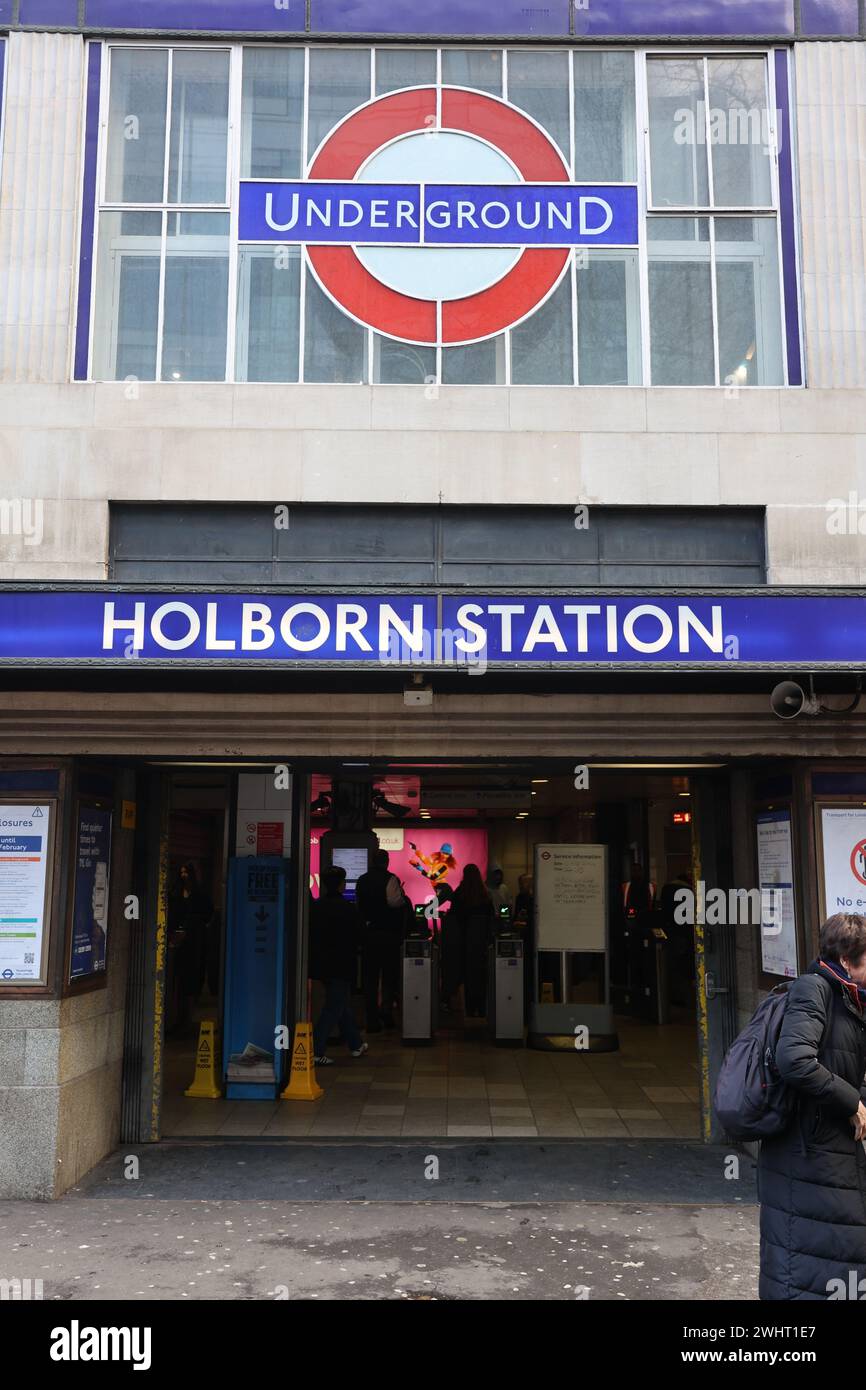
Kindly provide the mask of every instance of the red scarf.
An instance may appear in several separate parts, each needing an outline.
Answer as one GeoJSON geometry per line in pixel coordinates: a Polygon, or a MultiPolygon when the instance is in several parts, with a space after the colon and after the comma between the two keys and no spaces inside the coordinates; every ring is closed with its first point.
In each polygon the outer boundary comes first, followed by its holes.
{"type": "Polygon", "coordinates": [[[840,963],[819,958],[818,966],[840,981],[860,1013],[863,1013],[866,1008],[866,989],[853,981],[848,973],[840,963]]]}

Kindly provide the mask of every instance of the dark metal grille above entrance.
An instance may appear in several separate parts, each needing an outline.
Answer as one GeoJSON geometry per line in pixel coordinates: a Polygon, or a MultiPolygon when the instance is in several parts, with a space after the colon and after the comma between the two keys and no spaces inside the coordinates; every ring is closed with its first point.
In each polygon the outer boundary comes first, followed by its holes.
{"type": "Polygon", "coordinates": [[[387,584],[390,588],[549,586],[754,586],[766,583],[763,509],[755,508],[590,508],[585,528],[572,507],[295,505],[276,522],[275,507],[212,505],[113,505],[111,509],[110,577],[117,582],[313,585],[387,584]]]}

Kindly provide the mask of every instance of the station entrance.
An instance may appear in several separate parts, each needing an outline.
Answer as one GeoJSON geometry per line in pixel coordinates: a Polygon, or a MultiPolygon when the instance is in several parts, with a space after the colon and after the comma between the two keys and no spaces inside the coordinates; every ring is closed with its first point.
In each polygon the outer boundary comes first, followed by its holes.
{"type": "Polygon", "coordinates": [[[165,933],[164,1043],[159,1061],[159,1137],[436,1138],[707,1138],[708,1128],[707,936],[678,909],[710,860],[701,847],[701,808],[714,864],[724,860],[729,776],[723,765],[595,764],[587,771],[552,762],[345,763],[291,768],[282,783],[273,765],[161,767],[160,855],[165,933]],[[355,1038],[318,1034],[317,1101],[280,1100],[288,1058],[268,1043],[284,1019],[291,1037],[298,1019],[320,1020],[326,999],[321,946],[335,919],[322,905],[335,884],[334,867],[346,877],[337,887],[356,915],[360,933],[347,993],[355,1038]],[[255,924],[266,909],[254,903],[245,922],[238,919],[237,865],[286,865],[281,939],[271,954],[255,924]],[[362,878],[384,852],[403,904],[388,909],[389,932],[374,917],[362,878]],[[213,1025],[219,1095],[191,1097],[203,1024],[213,1025]],[[245,965],[237,956],[245,931],[252,955],[245,965]]]}

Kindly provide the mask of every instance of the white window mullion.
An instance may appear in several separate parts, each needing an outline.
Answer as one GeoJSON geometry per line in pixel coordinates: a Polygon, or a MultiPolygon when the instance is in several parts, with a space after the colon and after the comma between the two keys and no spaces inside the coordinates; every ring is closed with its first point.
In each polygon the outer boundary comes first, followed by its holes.
{"type": "Polygon", "coordinates": [[[155,376],[157,382],[162,381],[163,355],[163,342],[165,311],[165,292],[167,245],[167,225],[169,213],[164,209],[161,215],[162,223],[160,255],[160,269],[155,376]]]}
{"type": "Polygon", "coordinates": [[[651,383],[651,334],[649,289],[648,208],[651,204],[651,165],[649,145],[649,128],[647,62],[646,50],[635,54],[636,66],[635,78],[638,132],[637,139],[639,239],[638,250],[640,314],[640,330],[642,385],[647,388],[651,383]]]}
{"type": "Polygon", "coordinates": [[[722,385],[720,377],[718,314],[718,299],[716,273],[715,217],[709,216],[710,253],[712,309],[713,341],[715,384],[722,385]]]}
{"type": "Polygon", "coordinates": [[[113,46],[104,45],[102,62],[97,167],[97,206],[101,207],[106,199],[106,185],[109,141],[109,119],[113,46]]]}
{"type": "Polygon", "coordinates": [[[168,52],[167,81],[165,137],[163,196],[163,204],[167,206],[169,199],[169,173],[171,142],[173,67],[173,50],[169,47],[168,52]]]}
{"type": "Polygon", "coordinates": [[[442,121],[442,93],[443,51],[440,47],[437,51],[436,76],[436,120],[435,124],[437,129],[441,129],[442,121]]]}
{"type": "Polygon", "coordinates": [[[573,366],[572,383],[576,386],[580,384],[579,369],[579,337],[578,312],[577,261],[577,250],[573,249],[570,256],[570,266],[569,270],[571,299],[572,325],[572,342],[573,366]]]}
{"type": "Polygon", "coordinates": [[[173,49],[168,48],[164,169],[162,225],[161,230],[160,269],[157,336],[155,378],[157,382],[162,381],[163,371],[164,328],[165,318],[165,299],[168,217],[169,174],[172,126],[173,49]]]}
{"type": "MultiPolygon", "coordinates": [[[[306,289],[308,272],[306,258],[307,254],[305,246],[299,246],[299,331],[298,380],[302,384],[305,380],[305,331],[306,309],[306,289]]],[[[302,133],[302,177],[308,173],[309,162],[308,153],[309,127],[310,52],[308,45],[304,50],[304,79],[302,133]]]]}
{"type": "Polygon", "coordinates": [[[574,78],[574,49],[568,51],[569,112],[569,145],[568,149],[570,177],[573,181],[575,177],[576,161],[575,103],[574,78]]]}
{"type": "Polygon", "coordinates": [[[303,101],[301,178],[307,177],[309,166],[309,153],[308,149],[309,133],[309,96],[310,74],[310,50],[308,46],[304,50],[304,84],[303,101]]]}
{"type": "Polygon", "coordinates": [[[715,205],[714,188],[714,165],[711,141],[712,133],[712,124],[710,108],[709,83],[709,57],[704,56],[703,63],[705,140],[708,188],[708,204],[711,208],[715,205]]]}
{"type": "MultiPolygon", "coordinates": [[[[94,380],[93,370],[97,307],[100,286],[98,276],[102,214],[101,208],[105,195],[108,143],[108,115],[110,107],[110,73],[111,47],[105,43],[102,48],[100,79],[100,106],[98,124],[97,169],[97,186],[94,213],[93,246],[91,264],[91,281],[90,314],[88,330],[87,380],[94,380]]],[[[85,62],[89,71],[90,44],[85,45],[85,62]]],[[[80,266],[80,243],[81,231],[79,227],[79,248],[78,263],[80,266]]],[[[85,121],[87,92],[85,87],[84,101],[85,121]]]]}
{"type": "Polygon", "coordinates": [[[228,307],[226,357],[226,380],[233,383],[236,378],[238,309],[239,225],[239,182],[242,147],[242,79],[243,49],[237,45],[231,49],[229,76],[229,121],[227,157],[228,202],[229,208],[228,307]]]}
{"type": "MultiPolygon", "coordinates": [[[[785,279],[784,252],[781,222],[781,182],[780,159],[781,141],[791,139],[791,128],[779,130],[779,111],[776,86],[775,61],[772,52],[766,56],[766,77],[768,117],[773,145],[771,175],[771,194],[774,206],[778,271],[783,384],[788,385],[790,378],[790,370],[788,358],[787,310],[785,279]]],[[[799,275],[796,282],[799,287],[799,275]]]]}

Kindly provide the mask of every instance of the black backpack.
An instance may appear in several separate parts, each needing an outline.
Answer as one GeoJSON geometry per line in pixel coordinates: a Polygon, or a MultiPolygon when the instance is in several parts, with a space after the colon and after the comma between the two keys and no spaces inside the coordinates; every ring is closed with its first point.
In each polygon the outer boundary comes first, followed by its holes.
{"type": "MultiPolygon", "coordinates": [[[[725,1056],[715,1087],[714,1106],[719,1121],[732,1138],[743,1141],[758,1141],[782,1133],[791,1122],[797,1101],[797,1092],[783,1081],[776,1066],[775,1057],[789,997],[790,981],[778,985],[762,1000],[746,1027],[737,1037],[725,1056]]],[[[828,1022],[832,1005],[828,998],[828,1022]]]]}

